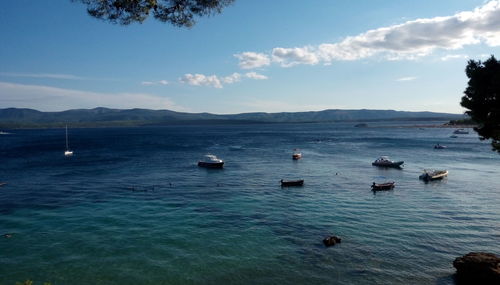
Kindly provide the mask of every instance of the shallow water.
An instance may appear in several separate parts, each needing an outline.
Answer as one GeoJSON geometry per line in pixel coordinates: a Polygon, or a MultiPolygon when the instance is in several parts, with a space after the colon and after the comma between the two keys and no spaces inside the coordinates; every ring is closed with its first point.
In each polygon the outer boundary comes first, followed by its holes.
{"type": "Polygon", "coordinates": [[[185,126],[141,128],[69,129],[70,145],[76,154],[70,158],[64,158],[64,129],[42,130],[11,130],[9,135],[0,135],[0,180],[9,183],[0,189],[0,233],[14,233],[11,238],[0,238],[0,284],[9,284],[28,279],[56,284],[253,284],[257,283],[278,284],[394,284],[453,284],[453,259],[470,251],[500,252],[500,156],[490,150],[488,142],[478,140],[475,132],[450,139],[452,130],[443,128],[397,128],[378,123],[378,127],[354,128],[352,124],[278,124],[219,126],[185,126]],[[198,169],[195,162],[205,153],[213,153],[227,161],[223,170],[198,169]],[[450,171],[448,179],[427,184],[417,179],[423,168],[442,168],[450,171]],[[396,160],[405,160],[404,170],[371,167],[371,162],[379,155],[389,155],[396,160]],[[394,191],[371,193],[371,182],[397,181],[394,191]],[[278,182],[282,179],[304,178],[305,187],[281,188],[278,182]],[[323,246],[322,239],[330,233],[342,237],[342,243],[328,249],[323,246]],[[302,149],[303,159],[293,162],[291,155],[294,148],[302,149]],[[433,150],[435,143],[447,145],[449,149],[433,150]]]}

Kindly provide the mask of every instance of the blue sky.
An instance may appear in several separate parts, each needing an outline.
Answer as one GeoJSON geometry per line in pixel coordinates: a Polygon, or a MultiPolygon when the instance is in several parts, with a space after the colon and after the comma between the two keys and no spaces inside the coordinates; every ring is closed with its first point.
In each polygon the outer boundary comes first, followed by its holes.
{"type": "Polygon", "coordinates": [[[169,109],[178,111],[222,113],[300,111],[331,109],[385,109],[463,113],[459,102],[467,83],[464,69],[468,59],[481,59],[500,54],[500,1],[466,0],[415,1],[375,0],[321,0],[301,1],[279,0],[237,0],[219,15],[200,19],[192,29],[178,28],[152,20],[128,26],[110,24],[87,16],[84,5],[66,0],[17,0],[3,2],[0,12],[0,108],[23,107],[47,111],[95,107],[169,109]]]}

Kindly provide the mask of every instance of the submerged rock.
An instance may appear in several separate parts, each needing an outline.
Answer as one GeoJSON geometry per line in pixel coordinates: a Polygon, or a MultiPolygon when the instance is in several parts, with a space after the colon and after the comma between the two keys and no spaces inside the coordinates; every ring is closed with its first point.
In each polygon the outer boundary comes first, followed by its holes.
{"type": "Polygon", "coordinates": [[[341,243],[341,238],[340,238],[336,236],[330,236],[323,239],[323,242],[326,247],[332,246],[338,243],[341,243]]]}
{"type": "Polygon", "coordinates": [[[494,254],[481,252],[471,252],[454,260],[453,265],[456,268],[458,281],[477,284],[500,284],[500,258],[494,254]]]}

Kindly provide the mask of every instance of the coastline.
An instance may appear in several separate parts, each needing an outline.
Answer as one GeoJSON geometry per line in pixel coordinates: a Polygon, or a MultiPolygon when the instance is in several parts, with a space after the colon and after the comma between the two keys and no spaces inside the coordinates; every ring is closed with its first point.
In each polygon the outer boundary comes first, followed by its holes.
{"type": "MultiPolygon", "coordinates": [[[[440,124],[425,124],[421,125],[393,125],[385,126],[383,127],[392,128],[449,128],[453,129],[468,128],[473,128],[478,126],[476,125],[467,124],[461,125],[460,125],[440,124]]],[[[381,127],[379,126],[368,126],[364,128],[377,127],[381,127]]]]}

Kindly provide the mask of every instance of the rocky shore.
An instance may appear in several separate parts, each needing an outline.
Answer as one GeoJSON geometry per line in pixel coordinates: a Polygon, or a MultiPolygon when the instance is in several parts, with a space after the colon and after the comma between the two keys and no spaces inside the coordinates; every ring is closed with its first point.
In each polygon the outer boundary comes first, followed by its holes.
{"type": "Polygon", "coordinates": [[[461,284],[500,284],[500,258],[494,254],[482,252],[471,252],[461,257],[458,257],[454,260],[453,265],[457,271],[457,281],[461,284]]]}

